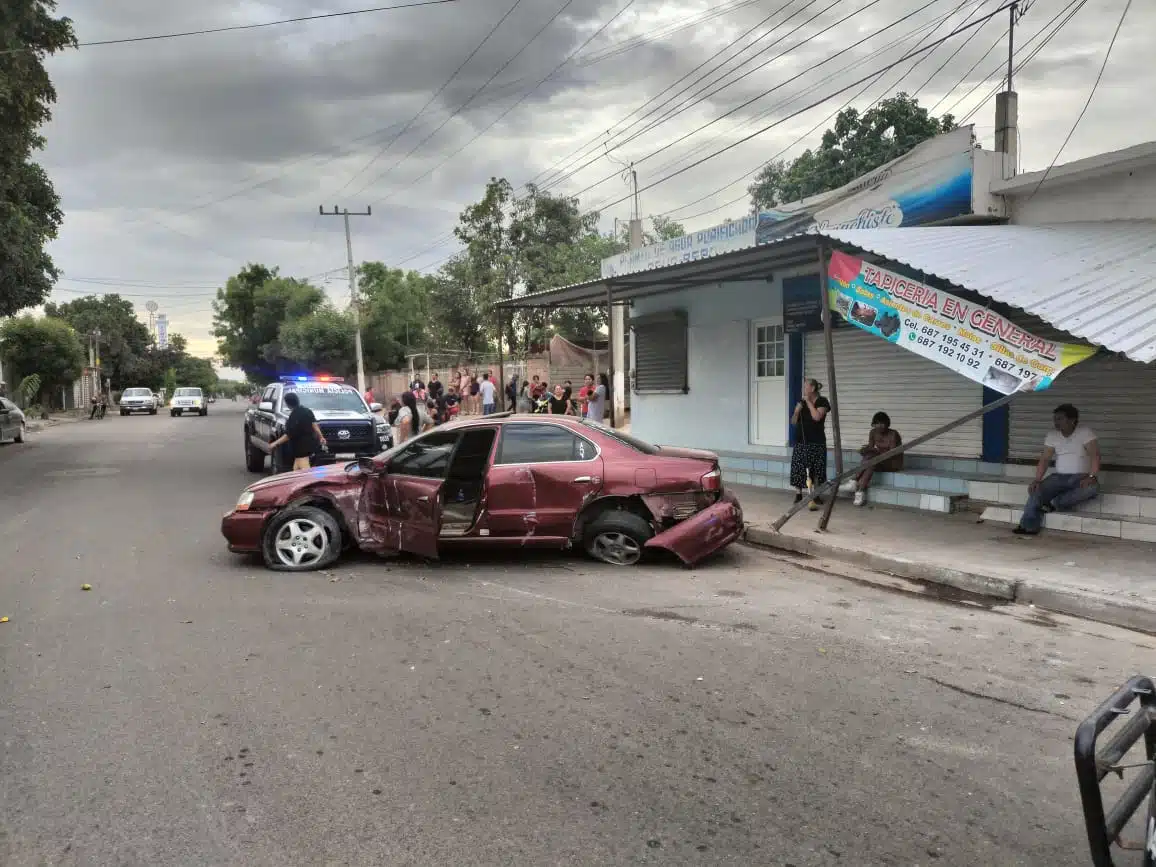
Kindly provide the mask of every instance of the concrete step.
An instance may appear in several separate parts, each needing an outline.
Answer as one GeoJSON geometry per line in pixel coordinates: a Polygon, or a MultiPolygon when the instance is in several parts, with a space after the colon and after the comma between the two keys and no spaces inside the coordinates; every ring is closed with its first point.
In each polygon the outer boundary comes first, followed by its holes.
{"type": "MultiPolygon", "coordinates": [[[[1136,519],[1141,518],[1156,519],[1156,492],[1138,488],[1109,486],[1109,482],[1103,482],[1105,489],[1096,499],[1078,505],[1072,512],[1084,515],[1116,515],[1136,519]]],[[[1029,483],[1024,482],[968,481],[968,496],[972,503],[985,507],[989,505],[1022,508],[1027,499],[1029,483]]]]}
{"type": "MultiPolygon", "coordinates": [[[[933,512],[944,514],[962,510],[967,499],[966,494],[961,492],[951,492],[913,486],[898,485],[887,480],[888,475],[897,477],[903,474],[877,474],[874,478],[868,493],[869,504],[933,512]]],[[[789,465],[782,473],[739,472],[723,469],[723,483],[747,485],[777,490],[792,490],[789,484],[789,465]]],[[[852,494],[840,494],[841,498],[851,499],[852,494]]]]}
{"type": "MultiPolygon", "coordinates": [[[[1060,513],[1055,512],[1045,516],[1044,526],[1047,530],[1146,542],[1156,542],[1156,518],[1147,518],[1101,512],[1095,516],[1072,511],[1060,513]]],[[[989,506],[982,511],[981,518],[986,522],[1001,523],[1013,526],[1019,523],[1023,509],[1003,506],[989,506]]]]}

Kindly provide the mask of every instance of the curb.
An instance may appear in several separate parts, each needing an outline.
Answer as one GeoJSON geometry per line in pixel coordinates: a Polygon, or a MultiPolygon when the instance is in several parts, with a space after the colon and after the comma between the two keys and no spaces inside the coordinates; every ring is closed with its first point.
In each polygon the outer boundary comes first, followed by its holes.
{"type": "Polygon", "coordinates": [[[745,540],[754,545],[818,557],[826,557],[843,561],[875,571],[882,572],[917,581],[949,586],[969,593],[1005,601],[1016,601],[1018,582],[993,576],[936,566],[921,562],[845,549],[816,540],[787,535],[756,527],[748,527],[744,535],[745,540]]]}
{"type": "Polygon", "coordinates": [[[788,535],[748,525],[743,540],[756,546],[822,558],[834,559],[874,571],[926,583],[943,585],[988,598],[1028,605],[1066,615],[1156,635],[1156,606],[1123,600],[1087,591],[1042,585],[1033,580],[1020,581],[933,565],[928,563],[869,553],[827,544],[820,540],[788,535]]]}

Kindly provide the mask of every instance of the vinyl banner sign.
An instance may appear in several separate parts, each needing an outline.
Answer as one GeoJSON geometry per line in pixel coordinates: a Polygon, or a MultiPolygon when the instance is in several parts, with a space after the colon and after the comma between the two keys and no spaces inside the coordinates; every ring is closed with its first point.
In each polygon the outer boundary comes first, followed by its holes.
{"type": "Polygon", "coordinates": [[[1088,345],[1055,343],[1029,333],[992,310],[837,250],[832,253],[828,271],[828,300],[830,307],[849,323],[937,363],[1004,395],[1019,390],[1044,391],[1063,370],[1094,355],[1096,350],[1088,345]]]}
{"type": "Polygon", "coordinates": [[[889,228],[916,226],[972,212],[973,151],[972,126],[965,126],[922,142],[902,156],[841,187],[679,237],[606,258],[601,263],[601,277],[606,278],[710,258],[808,232],[832,229],[889,228]]]}

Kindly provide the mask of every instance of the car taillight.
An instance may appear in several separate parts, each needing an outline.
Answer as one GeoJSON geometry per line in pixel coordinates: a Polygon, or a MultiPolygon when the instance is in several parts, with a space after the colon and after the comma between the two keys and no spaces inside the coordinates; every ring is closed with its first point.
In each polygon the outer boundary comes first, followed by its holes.
{"type": "Polygon", "coordinates": [[[713,470],[705,474],[701,478],[701,485],[703,490],[716,492],[721,491],[723,487],[721,469],[716,466],[713,470]]]}

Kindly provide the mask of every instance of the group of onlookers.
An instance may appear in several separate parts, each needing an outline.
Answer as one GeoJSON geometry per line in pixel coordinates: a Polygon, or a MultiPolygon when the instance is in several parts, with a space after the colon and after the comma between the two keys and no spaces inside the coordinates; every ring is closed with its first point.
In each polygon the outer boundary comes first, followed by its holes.
{"type": "Polygon", "coordinates": [[[566,380],[551,387],[537,375],[519,384],[515,376],[507,386],[507,396],[518,413],[568,415],[600,422],[604,420],[609,392],[609,381],[606,374],[598,374],[597,381],[594,374],[585,374],[583,385],[575,393],[571,380],[566,380]]]}

